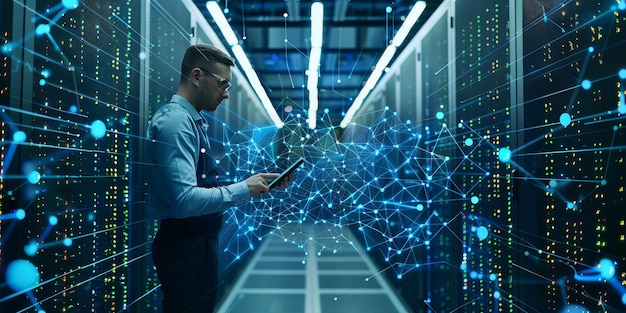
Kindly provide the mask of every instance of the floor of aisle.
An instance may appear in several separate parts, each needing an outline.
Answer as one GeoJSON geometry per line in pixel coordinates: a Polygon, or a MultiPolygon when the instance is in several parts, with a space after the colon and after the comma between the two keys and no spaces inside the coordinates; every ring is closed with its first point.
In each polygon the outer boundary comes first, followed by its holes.
{"type": "Polygon", "coordinates": [[[227,296],[218,309],[217,313],[326,313],[355,312],[370,313],[409,312],[387,282],[384,274],[380,273],[366,254],[355,244],[342,249],[335,253],[330,252],[318,254],[314,241],[308,241],[305,255],[303,250],[277,237],[267,237],[231,289],[227,291],[227,296]]]}

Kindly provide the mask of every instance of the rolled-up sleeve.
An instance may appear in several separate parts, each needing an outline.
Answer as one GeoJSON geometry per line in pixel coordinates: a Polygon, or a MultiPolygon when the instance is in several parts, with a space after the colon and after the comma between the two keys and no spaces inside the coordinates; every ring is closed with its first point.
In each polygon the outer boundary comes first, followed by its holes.
{"type": "Polygon", "coordinates": [[[199,187],[197,182],[196,169],[198,160],[199,140],[199,134],[194,121],[184,108],[172,104],[171,108],[159,110],[155,115],[150,126],[148,136],[148,150],[150,162],[149,167],[149,180],[151,202],[155,215],[160,218],[166,217],[183,218],[220,212],[234,206],[238,206],[250,201],[250,194],[246,182],[240,182],[221,187],[199,187]]]}

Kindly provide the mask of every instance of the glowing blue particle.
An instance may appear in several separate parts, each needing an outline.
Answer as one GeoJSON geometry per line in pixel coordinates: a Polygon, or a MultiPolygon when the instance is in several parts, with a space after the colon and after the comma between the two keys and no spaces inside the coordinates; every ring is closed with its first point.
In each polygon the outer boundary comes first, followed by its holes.
{"type": "Polygon", "coordinates": [[[436,118],[440,120],[442,120],[444,117],[444,113],[442,112],[437,112],[436,114],[436,118]]]}
{"type": "Polygon", "coordinates": [[[78,107],[75,105],[71,105],[69,109],[70,112],[73,113],[77,113],[78,111],[78,107]]]}
{"type": "Polygon", "coordinates": [[[20,292],[24,290],[29,289],[35,286],[39,283],[40,278],[39,273],[35,266],[27,260],[21,259],[16,259],[9,264],[6,271],[6,279],[7,285],[16,292],[20,292]]]}
{"type": "Polygon", "coordinates": [[[600,184],[604,186],[608,184],[607,183],[606,179],[602,179],[600,183],[600,184]]]}
{"type": "Polygon", "coordinates": [[[106,133],[106,127],[104,123],[100,120],[95,120],[91,125],[90,133],[94,138],[99,139],[104,137],[106,133]]]}
{"type": "MultiPolygon", "coordinates": [[[[621,102],[617,109],[620,114],[626,114],[626,103],[622,102],[621,102]]],[[[622,98],[624,98],[624,96],[619,97],[622,98]]]]}
{"type": "Polygon", "coordinates": [[[464,271],[468,270],[467,269],[467,264],[465,263],[463,263],[460,265],[460,269],[464,271]]]}
{"type": "Polygon", "coordinates": [[[471,199],[471,203],[473,204],[477,204],[479,202],[479,198],[476,196],[472,196],[471,199]]]}
{"type": "Polygon", "coordinates": [[[482,226],[481,226],[477,228],[476,233],[479,240],[481,241],[487,238],[488,234],[488,230],[486,227],[482,226]]]}
{"type": "Polygon", "coordinates": [[[391,6],[387,6],[386,9],[386,13],[388,13],[388,14],[392,12],[392,7],[391,6]]]}
{"type": "Polygon", "coordinates": [[[45,78],[49,78],[51,75],[51,71],[49,69],[45,69],[41,71],[41,75],[45,78]]]}
{"type": "Polygon", "coordinates": [[[397,279],[402,279],[402,274],[398,274],[397,277],[397,279]]]}
{"type": "Polygon", "coordinates": [[[4,54],[8,55],[9,54],[13,51],[14,45],[12,43],[8,43],[3,45],[2,44],[1,50],[4,54]]]}
{"type": "Polygon", "coordinates": [[[493,273],[492,272],[489,276],[489,278],[491,281],[495,281],[497,279],[497,275],[493,273]]]}
{"type": "Polygon", "coordinates": [[[478,277],[478,273],[475,271],[471,271],[470,274],[470,278],[475,279],[478,277]]]}
{"type": "Polygon", "coordinates": [[[15,215],[16,213],[16,218],[19,220],[23,220],[25,218],[26,214],[24,210],[22,209],[17,209],[15,215]]]}
{"type": "Polygon", "coordinates": [[[561,125],[565,127],[569,125],[570,124],[572,120],[570,114],[568,113],[562,113],[560,117],[560,121],[561,125]]]}
{"type": "Polygon", "coordinates": [[[41,86],[45,86],[46,84],[46,80],[43,78],[39,80],[39,85],[41,86]]]}
{"type": "Polygon", "coordinates": [[[574,203],[572,202],[568,202],[567,204],[567,208],[570,209],[574,209],[575,207],[574,203]]]}
{"type": "Polygon", "coordinates": [[[469,138],[467,138],[464,142],[466,146],[472,146],[473,144],[473,139],[469,138]]]}
{"type": "Polygon", "coordinates": [[[424,206],[422,204],[418,204],[416,207],[416,208],[418,211],[422,211],[424,210],[424,206]]]}
{"type": "Polygon", "coordinates": [[[24,142],[27,138],[27,136],[25,132],[21,131],[16,131],[13,135],[13,141],[17,142],[15,143],[19,143],[24,142]]]}
{"type": "Polygon", "coordinates": [[[35,30],[35,34],[39,36],[46,34],[48,34],[50,31],[50,26],[47,24],[41,24],[37,26],[35,30]]]}
{"type": "Polygon", "coordinates": [[[501,162],[506,163],[510,162],[512,154],[511,150],[507,148],[501,148],[498,152],[498,157],[501,162]]]}
{"type": "Polygon", "coordinates": [[[553,180],[550,180],[549,185],[552,189],[553,188],[557,187],[558,184],[556,180],[552,179],[553,180]]]}
{"type": "MultiPolygon", "coordinates": [[[[623,2],[623,1],[618,4],[618,9],[621,10],[625,10],[626,8],[626,2],[623,2]]],[[[626,303],[625,301],[624,303],[626,303]]]]}
{"type": "Polygon", "coordinates": [[[58,221],[58,218],[55,216],[50,216],[48,222],[49,220],[49,224],[55,226],[53,225],[57,225],[58,221]]]}
{"type": "Polygon", "coordinates": [[[626,304],[626,293],[622,295],[622,299],[621,299],[623,304],[626,304]]]}
{"type": "Polygon", "coordinates": [[[78,7],[79,5],[79,1],[77,0],[62,0],[62,3],[65,8],[70,9],[74,9],[78,7]]]}
{"type": "Polygon", "coordinates": [[[501,293],[498,291],[494,291],[493,296],[495,299],[499,299],[501,297],[501,293]]]}
{"type": "Polygon", "coordinates": [[[615,274],[615,267],[612,261],[608,259],[601,259],[599,263],[597,267],[598,267],[601,277],[608,279],[612,278],[615,274]]]}
{"type": "Polygon", "coordinates": [[[65,238],[63,241],[63,245],[67,247],[68,247],[72,246],[73,242],[74,241],[70,238],[65,238]]]}
{"type": "Polygon", "coordinates": [[[40,173],[36,171],[32,171],[28,176],[27,179],[29,183],[33,184],[37,184],[40,180],[41,179],[41,175],[40,173]]]}
{"type": "Polygon", "coordinates": [[[583,89],[588,90],[590,89],[592,84],[590,80],[585,79],[585,80],[582,81],[581,86],[583,89]]]}
{"type": "Polygon", "coordinates": [[[626,69],[620,69],[618,73],[618,74],[621,80],[622,79],[626,79],[626,69]]]}
{"type": "Polygon", "coordinates": [[[24,246],[24,251],[26,255],[31,257],[35,256],[36,253],[38,249],[37,247],[37,243],[33,240],[31,240],[28,244],[24,246]]]}

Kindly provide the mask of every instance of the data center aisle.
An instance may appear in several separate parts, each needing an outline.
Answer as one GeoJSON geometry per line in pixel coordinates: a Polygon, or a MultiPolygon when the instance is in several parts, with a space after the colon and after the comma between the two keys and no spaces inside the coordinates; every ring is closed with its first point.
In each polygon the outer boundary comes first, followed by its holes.
{"type": "Polygon", "coordinates": [[[305,256],[302,249],[277,237],[266,238],[232,289],[227,291],[228,295],[217,311],[223,313],[320,313],[361,312],[365,313],[408,312],[401,300],[395,294],[385,279],[384,275],[380,274],[366,254],[360,253],[358,246],[344,248],[335,253],[329,251],[318,256],[318,252],[312,240],[306,245],[307,255],[305,256]]]}

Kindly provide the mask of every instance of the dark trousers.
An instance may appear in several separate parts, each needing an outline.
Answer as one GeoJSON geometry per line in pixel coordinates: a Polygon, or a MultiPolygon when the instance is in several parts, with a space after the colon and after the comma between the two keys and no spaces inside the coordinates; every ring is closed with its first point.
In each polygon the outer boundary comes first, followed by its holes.
{"type": "Polygon", "coordinates": [[[208,235],[202,232],[196,231],[195,227],[189,227],[184,220],[172,220],[163,220],[152,245],[152,256],[163,294],[162,307],[164,313],[183,312],[189,313],[196,312],[208,313],[214,312],[218,283],[218,272],[217,237],[208,235]]]}

